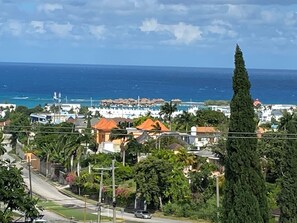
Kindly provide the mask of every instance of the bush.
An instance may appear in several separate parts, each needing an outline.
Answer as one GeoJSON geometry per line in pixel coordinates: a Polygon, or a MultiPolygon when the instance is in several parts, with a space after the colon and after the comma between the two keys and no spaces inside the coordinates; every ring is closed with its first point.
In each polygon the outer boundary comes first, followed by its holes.
{"type": "Polygon", "coordinates": [[[217,222],[217,209],[215,203],[215,197],[210,198],[207,203],[193,203],[195,202],[189,203],[180,203],[182,202],[174,203],[167,203],[164,207],[163,212],[164,210],[164,215],[170,215],[178,217],[184,217],[196,220],[200,219],[209,220],[213,222],[217,222]]]}

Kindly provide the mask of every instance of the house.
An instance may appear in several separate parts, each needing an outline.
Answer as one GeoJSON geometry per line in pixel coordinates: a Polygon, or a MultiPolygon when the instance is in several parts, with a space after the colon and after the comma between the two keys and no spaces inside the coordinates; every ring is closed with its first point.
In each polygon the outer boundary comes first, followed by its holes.
{"type": "Polygon", "coordinates": [[[163,123],[158,120],[154,121],[153,120],[149,118],[141,124],[136,127],[136,129],[144,131],[147,131],[151,136],[156,135],[158,135],[163,132],[168,132],[169,130],[163,123]]]}
{"type": "MultiPolygon", "coordinates": [[[[87,123],[88,123],[87,119],[83,118],[79,118],[79,117],[77,118],[72,120],[70,119],[67,121],[73,123],[75,126],[75,130],[76,130],[81,133],[83,132],[81,131],[87,128],[87,123]]],[[[94,126],[97,122],[98,124],[99,119],[97,118],[91,118],[90,120],[91,126],[94,126]]]]}
{"type": "Polygon", "coordinates": [[[189,143],[193,145],[198,150],[200,150],[207,147],[207,146],[218,142],[220,135],[221,135],[220,132],[213,127],[198,127],[195,126],[191,127],[191,134],[189,139],[189,143]]]}
{"type": "Polygon", "coordinates": [[[129,127],[132,123],[132,119],[116,118],[109,119],[105,118],[101,118],[96,124],[92,126],[95,132],[95,139],[97,144],[99,144],[98,151],[99,152],[109,153],[112,152],[120,152],[120,149],[121,139],[116,139],[112,141],[110,140],[110,136],[112,129],[117,128],[119,124],[123,123],[127,123],[129,127]]]}
{"type": "Polygon", "coordinates": [[[61,104],[49,104],[45,105],[44,109],[49,112],[53,106],[59,106],[59,110],[65,112],[69,112],[71,111],[75,113],[76,114],[78,114],[81,107],[81,105],[79,104],[65,104],[59,103],[61,104]]]}
{"type": "Polygon", "coordinates": [[[46,124],[50,123],[55,124],[59,124],[66,121],[71,118],[75,119],[76,115],[74,114],[70,114],[67,112],[60,112],[58,113],[34,113],[30,114],[30,119],[31,123],[37,123],[35,122],[42,124],[46,124]]]}

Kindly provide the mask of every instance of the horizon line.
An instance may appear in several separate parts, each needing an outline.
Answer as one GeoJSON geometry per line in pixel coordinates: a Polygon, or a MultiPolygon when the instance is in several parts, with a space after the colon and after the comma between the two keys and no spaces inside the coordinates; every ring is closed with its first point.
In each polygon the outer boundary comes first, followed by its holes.
{"type": "MultiPolygon", "coordinates": [[[[88,66],[117,67],[146,67],[155,68],[153,67],[160,68],[188,68],[207,69],[234,69],[234,67],[205,67],[199,66],[201,67],[189,66],[184,66],[164,65],[165,66],[157,65],[146,65],[126,64],[106,64],[86,63],[74,63],[54,62],[24,62],[4,61],[0,61],[0,65],[3,64],[8,64],[27,65],[47,65],[56,66],[54,65],[63,66],[88,66]]],[[[250,70],[284,70],[293,71],[297,70],[297,69],[277,68],[247,68],[246,66],[247,71],[250,70]]]]}

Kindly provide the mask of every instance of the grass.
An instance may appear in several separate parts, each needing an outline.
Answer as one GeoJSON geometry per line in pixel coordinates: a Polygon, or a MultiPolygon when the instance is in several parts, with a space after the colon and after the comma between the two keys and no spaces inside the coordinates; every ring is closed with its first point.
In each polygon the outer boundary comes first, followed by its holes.
{"type": "Polygon", "coordinates": [[[181,220],[182,222],[195,223],[212,223],[209,221],[201,219],[197,220],[192,220],[188,218],[178,217],[167,215],[166,216],[162,213],[164,212],[156,212],[152,215],[155,217],[165,218],[175,220],[181,220]]]}
{"type": "MultiPolygon", "coordinates": [[[[65,218],[69,219],[73,218],[71,219],[79,221],[83,221],[85,220],[89,222],[92,221],[97,221],[97,215],[89,212],[85,212],[84,209],[85,208],[69,207],[63,206],[51,201],[41,201],[37,204],[39,205],[44,209],[55,213],[65,218]]],[[[104,216],[101,216],[103,222],[104,221],[110,221],[111,218],[108,218],[104,216]]]]}

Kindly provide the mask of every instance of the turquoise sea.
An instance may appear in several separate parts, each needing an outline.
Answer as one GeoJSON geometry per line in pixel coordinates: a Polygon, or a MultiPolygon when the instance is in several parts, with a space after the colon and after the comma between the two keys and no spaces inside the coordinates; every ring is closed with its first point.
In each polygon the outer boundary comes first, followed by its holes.
{"type": "MultiPolygon", "coordinates": [[[[232,81],[233,69],[229,68],[211,68],[165,67],[122,66],[86,65],[44,64],[9,63],[0,63],[0,103],[12,103],[33,107],[39,104],[53,103],[53,96],[54,92],[61,93],[61,103],[79,103],[90,106],[90,105],[97,106],[102,99],[130,98],[162,98],[166,100],[177,99],[187,102],[202,102],[209,99],[216,100],[231,100],[233,92],[232,87],[232,81]]],[[[281,70],[251,69],[247,68],[252,86],[251,93],[253,98],[257,98],[265,104],[297,104],[297,70],[281,70]]]]}

